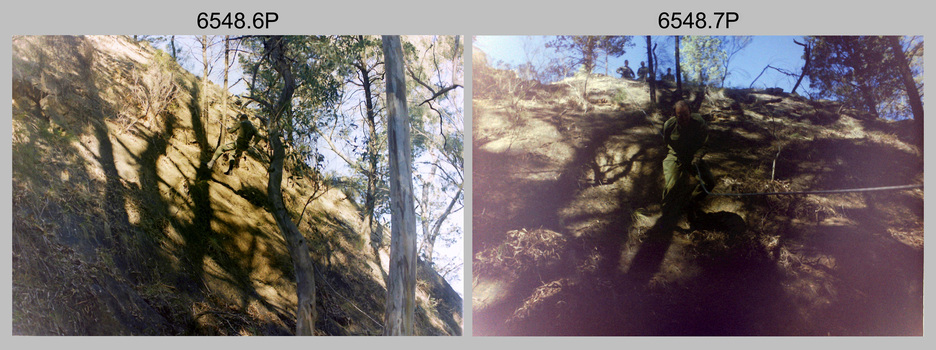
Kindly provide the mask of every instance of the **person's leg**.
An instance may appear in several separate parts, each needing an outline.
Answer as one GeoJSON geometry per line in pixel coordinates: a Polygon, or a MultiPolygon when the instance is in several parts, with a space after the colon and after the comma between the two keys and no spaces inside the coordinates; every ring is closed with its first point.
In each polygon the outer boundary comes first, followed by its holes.
{"type": "Polygon", "coordinates": [[[664,181],[663,198],[661,204],[664,217],[669,218],[675,217],[679,215],[684,203],[687,192],[683,187],[685,187],[685,179],[682,179],[687,175],[680,167],[675,156],[669,155],[663,162],[664,181]]]}
{"type": "Polygon", "coordinates": [[[225,173],[226,175],[230,175],[230,172],[235,168],[239,166],[239,161],[242,155],[244,150],[238,147],[235,151],[234,156],[232,159],[229,163],[229,168],[225,173]]]}
{"type": "Polygon", "coordinates": [[[695,186],[691,195],[691,200],[687,204],[685,210],[688,218],[691,224],[695,223],[699,217],[700,217],[704,214],[701,209],[703,200],[707,197],[708,193],[713,191],[715,183],[714,178],[707,163],[703,160],[698,161],[698,172],[693,167],[692,172],[693,172],[692,177],[696,179],[697,185],[695,186]]]}
{"type": "Polygon", "coordinates": [[[678,168],[676,157],[669,154],[664,160],[662,164],[663,171],[664,177],[663,198],[664,202],[674,188],[676,183],[678,168]]]}
{"type": "Polygon", "coordinates": [[[714,190],[715,180],[708,164],[703,160],[698,161],[698,174],[693,168],[693,178],[700,176],[702,181],[697,185],[692,194],[693,201],[698,202],[706,198],[707,194],[706,190],[711,193],[714,190]],[[703,184],[706,188],[702,189],[703,184]]]}
{"type": "Polygon", "coordinates": [[[217,148],[213,155],[211,159],[207,164],[207,166],[210,170],[213,166],[215,162],[224,152],[232,150],[234,145],[233,143],[228,143],[221,147],[217,148]]]}

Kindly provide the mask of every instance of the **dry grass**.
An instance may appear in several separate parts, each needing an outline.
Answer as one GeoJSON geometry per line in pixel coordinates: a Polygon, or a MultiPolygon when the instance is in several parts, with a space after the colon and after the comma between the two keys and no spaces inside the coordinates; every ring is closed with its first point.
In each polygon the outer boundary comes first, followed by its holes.
{"type": "MultiPolygon", "coordinates": [[[[539,99],[527,99],[521,120],[511,121],[495,108],[503,103],[498,96],[475,96],[475,170],[477,197],[475,219],[475,297],[483,307],[475,309],[476,334],[519,335],[523,334],[706,335],[918,334],[922,312],[922,190],[862,194],[708,197],[697,220],[680,217],[671,232],[661,232],[659,205],[662,147],[649,123],[660,124],[669,112],[641,114],[647,91],[645,84],[597,76],[589,77],[588,103],[582,100],[583,75],[530,92],[539,99]],[[556,143],[570,148],[565,157],[553,157],[556,143]],[[557,138],[538,127],[543,121],[555,127],[557,138]],[[605,98],[618,110],[603,113],[605,98]],[[900,305],[901,315],[886,312],[892,305],[900,305]],[[541,226],[552,230],[518,229],[541,226]]],[[[711,125],[707,158],[717,181],[715,192],[742,193],[839,189],[922,181],[922,162],[902,123],[873,120],[832,103],[755,90],[708,89],[699,110],[711,125]]],[[[671,91],[662,91],[662,98],[672,103],[671,91]]]]}
{"type": "Polygon", "coordinates": [[[479,275],[498,270],[509,271],[519,274],[527,270],[545,267],[560,260],[560,254],[567,239],[559,233],[544,229],[529,230],[525,229],[507,231],[506,239],[500,246],[478,253],[475,257],[472,270],[479,275]]]}
{"type": "MultiPolygon", "coordinates": [[[[276,224],[265,208],[267,173],[263,152],[249,152],[231,177],[199,170],[220,135],[223,117],[235,112],[220,110],[218,86],[199,92],[197,79],[177,66],[152,64],[153,50],[122,37],[14,37],[14,71],[21,83],[44,89],[50,95],[37,103],[29,96],[13,96],[14,265],[13,272],[14,334],[125,335],[282,335],[292,333],[295,300],[292,264],[276,224]],[[154,84],[146,83],[142,72],[155,67],[178,88],[150,97],[154,84]],[[199,119],[197,96],[205,96],[210,106],[210,118],[199,119]],[[135,71],[138,100],[129,99],[134,82],[135,71]],[[150,116],[134,124],[139,116],[150,116]]],[[[367,238],[359,234],[360,220],[357,208],[339,189],[318,189],[313,176],[295,177],[284,183],[284,196],[300,229],[306,230],[322,277],[316,276],[321,301],[327,304],[317,327],[320,335],[367,335],[379,333],[368,318],[381,318],[384,292],[380,265],[373,264],[367,238]]],[[[420,327],[426,334],[450,334],[452,330],[438,326],[440,316],[427,309],[420,327]]],[[[435,279],[428,289],[438,289],[435,279]]]]}

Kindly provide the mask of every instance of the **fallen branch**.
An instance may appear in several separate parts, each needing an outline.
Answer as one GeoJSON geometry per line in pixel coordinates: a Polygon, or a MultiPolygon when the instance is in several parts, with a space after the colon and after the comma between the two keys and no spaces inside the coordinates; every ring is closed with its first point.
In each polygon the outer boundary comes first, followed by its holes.
{"type": "Polygon", "coordinates": [[[763,74],[767,69],[773,69],[783,74],[790,76],[796,77],[798,75],[791,72],[769,65],[767,65],[761,72],[752,82],[749,86],[749,88],[752,88],[754,84],[763,74]]]}

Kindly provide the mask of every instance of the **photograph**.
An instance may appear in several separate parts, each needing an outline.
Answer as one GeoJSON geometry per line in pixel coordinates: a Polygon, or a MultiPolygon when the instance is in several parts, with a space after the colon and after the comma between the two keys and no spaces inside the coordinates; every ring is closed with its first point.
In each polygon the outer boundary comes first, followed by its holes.
{"type": "Polygon", "coordinates": [[[282,335],[355,336],[399,335],[422,336],[461,336],[464,331],[465,227],[464,158],[464,36],[450,35],[12,35],[12,289],[12,336],[137,336],[282,335]]]}
{"type": "Polygon", "coordinates": [[[523,36],[480,35],[472,38],[471,80],[472,220],[471,304],[473,336],[922,336],[924,287],[923,36],[833,36],[579,35],[523,36]]]}

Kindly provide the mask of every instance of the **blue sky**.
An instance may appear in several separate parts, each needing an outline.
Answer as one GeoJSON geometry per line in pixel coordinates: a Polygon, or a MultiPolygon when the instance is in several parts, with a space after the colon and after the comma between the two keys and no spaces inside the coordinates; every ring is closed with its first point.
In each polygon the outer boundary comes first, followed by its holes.
{"type": "MultiPolygon", "coordinates": [[[[802,42],[799,36],[754,36],[751,43],[734,57],[729,65],[730,73],[725,85],[733,87],[748,87],[767,65],[794,72],[799,72],[803,64],[802,54],[804,49],[793,42],[794,38],[802,42]]],[[[556,55],[553,49],[545,49],[545,43],[549,37],[541,36],[526,37],[522,36],[477,36],[474,44],[488,55],[488,60],[493,63],[501,60],[513,66],[526,61],[527,54],[523,47],[531,48],[539,46],[542,56],[556,55]]],[[[630,60],[629,65],[635,72],[642,61],[646,61],[645,36],[636,36],[631,40],[635,45],[629,48],[623,56],[609,59],[609,71],[611,76],[617,76],[614,72],[617,68],[624,65],[624,60],[630,60]]],[[[754,86],[758,88],[773,87],[781,87],[788,93],[797,80],[780,73],[770,68],[758,79],[754,86]]],[[[665,68],[674,68],[673,59],[664,55],[672,56],[673,48],[673,39],[669,36],[656,36],[653,41],[658,43],[657,54],[660,58],[661,70],[665,72],[665,68]]],[[[603,57],[594,73],[605,73],[603,57]]],[[[804,88],[808,88],[807,79],[798,90],[802,95],[804,88]]]]}

